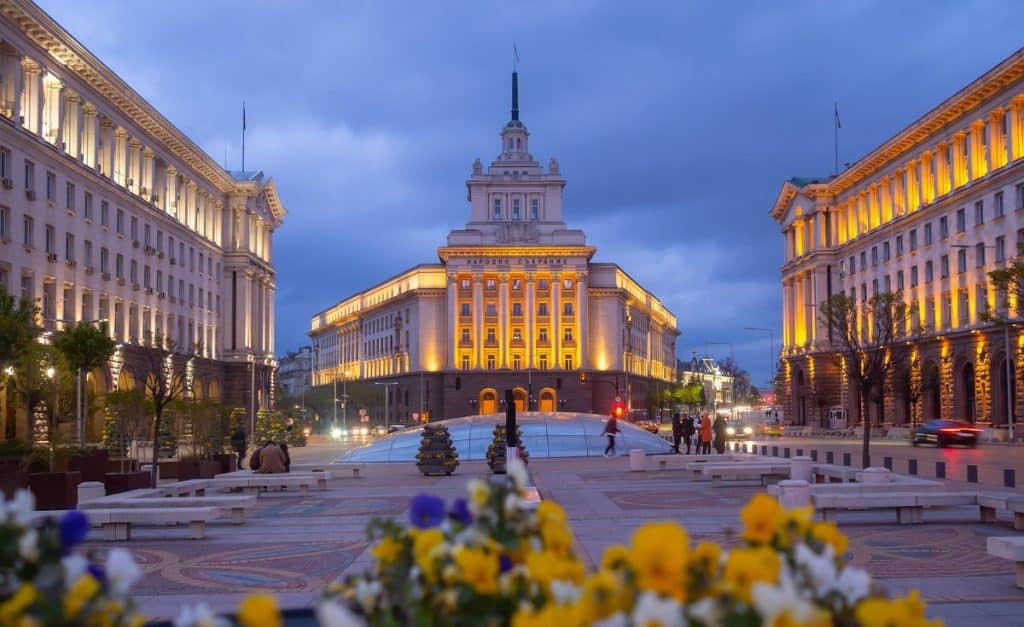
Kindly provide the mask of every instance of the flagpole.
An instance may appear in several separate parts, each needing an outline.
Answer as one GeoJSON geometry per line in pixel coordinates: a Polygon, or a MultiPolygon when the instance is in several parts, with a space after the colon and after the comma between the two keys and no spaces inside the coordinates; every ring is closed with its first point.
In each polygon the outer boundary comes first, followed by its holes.
{"type": "Polygon", "coordinates": [[[834,169],[835,175],[838,176],[839,172],[838,141],[839,119],[837,103],[834,103],[834,169]]]}
{"type": "Polygon", "coordinates": [[[241,169],[243,173],[245,170],[245,135],[246,127],[245,104],[243,99],[242,108],[243,109],[242,116],[242,132],[241,155],[241,169]]]}

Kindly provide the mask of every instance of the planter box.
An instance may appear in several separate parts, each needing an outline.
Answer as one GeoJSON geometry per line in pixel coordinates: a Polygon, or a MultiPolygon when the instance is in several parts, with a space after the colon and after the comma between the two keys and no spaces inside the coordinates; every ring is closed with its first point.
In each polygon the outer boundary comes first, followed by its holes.
{"type": "Polygon", "coordinates": [[[149,472],[143,471],[133,471],[135,472],[115,473],[107,473],[103,480],[106,490],[107,495],[114,494],[136,489],[144,489],[152,487],[150,481],[151,477],[149,472]]]}
{"type": "Polygon", "coordinates": [[[106,473],[134,472],[139,470],[139,464],[138,460],[127,458],[108,458],[106,469],[106,473]]]}
{"type": "Polygon", "coordinates": [[[78,485],[81,481],[81,474],[77,472],[48,472],[44,473],[30,473],[28,479],[29,487],[35,497],[37,510],[48,510],[71,509],[77,507],[77,491],[78,485]]]}
{"type": "Polygon", "coordinates": [[[178,477],[179,481],[184,481],[194,479],[211,478],[220,473],[221,466],[219,462],[215,460],[197,460],[193,461],[184,461],[178,462],[178,477]]]}
{"type": "Polygon", "coordinates": [[[159,477],[162,479],[180,479],[180,462],[176,461],[159,461],[159,477]]]}
{"type": "Polygon", "coordinates": [[[219,463],[219,474],[224,473],[234,472],[238,470],[237,459],[238,461],[237,455],[233,453],[217,454],[212,457],[219,463]]]}
{"type": "Polygon", "coordinates": [[[68,468],[71,471],[77,471],[81,473],[82,477],[82,481],[95,481],[102,482],[107,470],[108,453],[104,450],[98,450],[87,453],[75,455],[69,459],[68,468]]]}
{"type": "Polygon", "coordinates": [[[28,472],[21,464],[20,459],[0,461],[0,493],[2,493],[5,499],[11,499],[15,495],[17,491],[28,487],[28,472]]]}

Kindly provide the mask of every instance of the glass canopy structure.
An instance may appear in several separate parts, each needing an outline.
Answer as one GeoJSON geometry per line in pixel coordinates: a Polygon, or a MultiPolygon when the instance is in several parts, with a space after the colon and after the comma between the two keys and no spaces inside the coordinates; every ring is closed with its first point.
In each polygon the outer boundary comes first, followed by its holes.
{"type": "MultiPolygon", "coordinates": [[[[607,443],[607,437],[601,436],[607,416],[564,412],[554,413],[526,412],[517,416],[522,434],[522,443],[531,459],[553,457],[594,457],[602,455],[607,443]]],[[[443,422],[448,428],[460,460],[485,460],[488,446],[493,442],[493,430],[496,423],[506,420],[504,414],[490,414],[448,420],[443,422]]],[[[338,461],[343,462],[414,462],[420,445],[422,427],[402,431],[345,453],[338,461]]],[[[626,456],[631,449],[641,449],[650,454],[670,453],[671,443],[632,424],[620,420],[618,424],[621,432],[617,438],[617,454],[626,456]]]]}

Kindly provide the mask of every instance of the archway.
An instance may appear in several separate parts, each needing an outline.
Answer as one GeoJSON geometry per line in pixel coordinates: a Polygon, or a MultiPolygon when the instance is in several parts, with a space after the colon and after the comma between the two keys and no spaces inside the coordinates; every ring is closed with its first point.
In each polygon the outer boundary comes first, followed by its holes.
{"type": "Polygon", "coordinates": [[[208,395],[208,399],[215,401],[219,401],[221,397],[220,387],[219,383],[216,379],[212,379],[209,384],[208,395]]]}
{"type": "Polygon", "coordinates": [[[908,423],[912,411],[911,400],[912,393],[911,384],[911,373],[909,367],[904,366],[896,370],[893,376],[893,385],[892,389],[894,404],[894,414],[892,418],[892,422],[894,426],[904,425],[908,423]]]}
{"type": "Polygon", "coordinates": [[[107,370],[98,368],[87,374],[85,385],[86,395],[84,405],[85,424],[84,428],[86,441],[96,442],[102,439],[103,435],[105,416],[106,397],[109,391],[107,370]]]}
{"type": "Polygon", "coordinates": [[[195,376],[192,382],[192,397],[195,402],[200,402],[204,399],[205,385],[201,377],[195,376]]]}
{"type": "Polygon", "coordinates": [[[992,391],[992,399],[993,409],[992,420],[994,425],[1008,425],[1007,399],[1009,395],[1010,402],[1010,414],[1014,413],[1016,400],[1015,379],[1015,365],[1011,360],[1009,364],[1010,375],[1008,380],[1007,373],[1007,361],[1005,357],[998,361],[994,375],[996,384],[992,391]]]}
{"type": "Polygon", "coordinates": [[[968,361],[963,364],[955,380],[955,418],[972,423],[976,422],[975,369],[972,362],[968,361]]]}
{"type": "Polygon", "coordinates": [[[932,361],[927,361],[922,368],[920,397],[921,401],[921,412],[919,416],[911,416],[914,424],[921,423],[931,419],[938,419],[941,415],[940,380],[940,374],[937,364],[932,361]]]}
{"type": "Polygon", "coordinates": [[[526,390],[520,387],[513,388],[513,394],[516,411],[521,412],[527,411],[528,407],[528,394],[526,390]]]}
{"type": "Polygon", "coordinates": [[[538,411],[543,412],[555,412],[557,404],[557,394],[552,388],[545,388],[540,391],[538,411]]]}
{"type": "Polygon", "coordinates": [[[127,368],[122,368],[119,374],[118,381],[118,391],[126,391],[135,389],[136,385],[135,378],[131,372],[127,368]]]}
{"type": "Polygon", "coordinates": [[[492,388],[487,388],[482,390],[479,397],[479,414],[490,414],[497,413],[497,396],[496,391],[492,388]]]}
{"type": "Polygon", "coordinates": [[[804,373],[802,369],[798,369],[793,379],[792,398],[794,413],[792,425],[806,425],[806,413],[805,382],[804,373]]]}

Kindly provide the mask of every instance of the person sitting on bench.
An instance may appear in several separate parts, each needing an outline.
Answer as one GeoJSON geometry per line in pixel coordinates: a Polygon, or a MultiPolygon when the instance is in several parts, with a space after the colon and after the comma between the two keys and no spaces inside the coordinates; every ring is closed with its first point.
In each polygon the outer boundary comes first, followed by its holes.
{"type": "Polygon", "coordinates": [[[261,449],[259,464],[259,468],[255,472],[262,474],[268,474],[285,473],[286,469],[285,456],[281,449],[272,441],[268,441],[261,449]]]}

